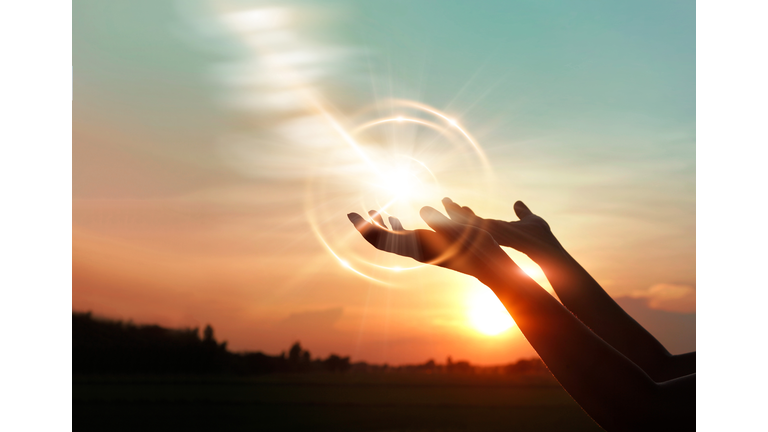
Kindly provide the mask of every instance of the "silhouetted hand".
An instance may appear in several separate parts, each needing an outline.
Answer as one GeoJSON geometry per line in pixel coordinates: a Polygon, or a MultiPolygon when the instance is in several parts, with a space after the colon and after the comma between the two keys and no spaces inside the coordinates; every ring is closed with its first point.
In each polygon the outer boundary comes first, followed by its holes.
{"type": "Polygon", "coordinates": [[[468,207],[462,207],[455,203],[449,198],[444,198],[442,201],[448,214],[453,221],[463,224],[474,226],[489,232],[498,243],[503,246],[511,247],[527,255],[535,261],[543,259],[549,259],[568,256],[564,249],[552,233],[550,228],[546,221],[533,213],[523,202],[517,201],[514,205],[514,210],[520,221],[504,221],[492,219],[485,219],[478,216],[468,207]]]}
{"type": "Polygon", "coordinates": [[[397,218],[390,217],[391,230],[386,227],[380,214],[374,211],[368,212],[373,220],[367,220],[356,213],[349,213],[348,217],[365,239],[375,247],[381,250],[412,258],[420,262],[436,265],[476,277],[481,280],[497,277],[501,270],[515,265],[489,233],[479,228],[458,223],[446,217],[434,208],[425,207],[420,210],[420,216],[434,231],[420,229],[414,230],[405,230],[397,218]]]}

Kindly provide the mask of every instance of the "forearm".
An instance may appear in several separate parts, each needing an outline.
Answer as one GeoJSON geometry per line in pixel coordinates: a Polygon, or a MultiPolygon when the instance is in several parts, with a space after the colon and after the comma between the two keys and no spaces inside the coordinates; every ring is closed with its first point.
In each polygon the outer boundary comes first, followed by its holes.
{"type": "Polygon", "coordinates": [[[693,362],[678,356],[672,356],[660,342],[621,308],[589,274],[586,270],[569,255],[565,254],[551,258],[540,258],[536,259],[550,282],[557,295],[565,306],[596,334],[643,369],[656,383],[686,375],[695,372],[695,355],[693,362]]]}
{"type": "Polygon", "coordinates": [[[528,278],[515,266],[499,275],[481,280],[493,290],[508,310],[524,335],[559,382],[593,419],[608,430],[626,430],[638,419],[657,409],[664,389],[657,384],[636,365],[596,335],[544,290],[528,278]]]}
{"type": "Polygon", "coordinates": [[[670,365],[668,368],[670,375],[675,375],[675,377],[680,377],[692,374],[694,374],[696,370],[696,351],[683,354],[671,356],[670,365]]]}

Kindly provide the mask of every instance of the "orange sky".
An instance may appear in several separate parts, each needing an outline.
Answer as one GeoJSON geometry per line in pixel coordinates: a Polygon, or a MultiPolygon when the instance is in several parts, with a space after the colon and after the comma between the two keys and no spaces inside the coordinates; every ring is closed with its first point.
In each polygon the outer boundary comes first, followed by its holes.
{"type": "MultiPolygon", "coordinates": [[[[368,281],[346,270],[320,243],[307,216],[319,218],[325,238],[333,238],[345,259],[384,260],[356,234],[344,215],[363,210],[352,186],[364,183],[367,167],[321,113],[329,113],[344,128],[351,129],[371,105],[383,116],[403,115],[385,101],[400,97],[440,108],[471,132],[491,162],[487,171],[469,163],[476,153],[432,152],[450,161],[442,173],[440,192],[490,218],[513,219],[512,203],[519,198],[544,217],[567,248],[643,324],[675,353],[695,349],[695,126],[693,104],[693,69],[689,54],[688,33],[663,40],[648,36],[639,46],[633,30],[645,34],[676,29],[680,20],[664,18],[649,29],[617,25],[632,11],[609,10],[618,21],[585,15],[588,31],[567,35],[539,9],[527,18],[542,25],[524,29],[531,38],[502,44],[529,21],[510,26],[490,12],[460,30],[449,23],[464,12],[450,9],[430,17],[416,6],[407,17],[394,10],[338,2],[334,7],[256,4],[234,11],[212,0],[205,9],[170,8],[166,5],[132,5],[119,10],[85,2],[76,3],[73,13],[73,310],[173,327],[214,325],[217,337],[235,350],[259,350],[276,355],[298,340],[315,355],[351,355],[354,361],[401,363],[465,359],[479,364],[498,364],[536,355],[515,327],[494,336],[483,335],[471,322],[473,300],[485,289],[471,278],[433,267],[386,276],[389,286],[368,281]],[[574,37],[583,39],[584,46],[603,46],[572,57],[574,37]],[[408,19],[423,20],[424,25],[388,28],[408,19]],[[646,69],[633,67],[640,57],[646,69]]],[[[414,224],[418,205],[439,206],[440,196],[421,196],[402,217],[414,224]]],[[[423,136],[415,133],[394,138],[398,148],[423,145],[423,136]]],[[[513,20],[515,10],[496,13],[513,20]]]]}

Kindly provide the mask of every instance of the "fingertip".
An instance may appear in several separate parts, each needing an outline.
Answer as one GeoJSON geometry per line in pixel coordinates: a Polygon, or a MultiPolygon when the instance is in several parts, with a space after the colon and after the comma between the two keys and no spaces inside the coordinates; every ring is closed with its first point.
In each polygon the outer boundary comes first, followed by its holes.
{"type": "Polygon", "coordinates": [[[420,211],[420,215],[425,222],[429,224],[430,220],[432,222],[444,224],[451,220],[442,213],[434,208],[429,206],[424,206],[420,211]]]}
{"type": "Polygon", "coordinates": [[[443,203],[446,208],[446,209],[450,207],[452,209],[460,209],[461,207],[460,205],[449,198],[445,198],[443,201],[443,203]]]}
{"type": "Polygon", "coordinates": [[[427,218],[432,217],[435,212],[437,212],[438,211],[429,206],[425,206],[421,208],[419,213],[420,215],[423,219],[427,218]]]}
{"type": "Polygon", "coordinates": [[[402,224],[399,220],[399,219],[391,215],[388,219],[390,223],[390,225],[394,231],[404,231],[402,224]]]}
{"type": "Polygon", "coordinates": [[[524,217],[532,214],[532,212],[523,202],[519,200],[515,202],[514,207],[515,212],[519,218],[523,218],[524,217]]]}
{"type": "Polygon", "coordinates": [[[387,228],[384,222],[381,214],[379,211],[371,210],[368,213],[375,223],[383,227],[383,228],[387,228]]]}
{"type": "Polygon", "coordinates": [[[364,218],[362,218],[359,214],[355,213],[349,213],[347,216],[350,221],[358,231],[363,232],[365,228],[366,223],[367,223],[364,218]]]}
{"type": "Polygon", "coordinates": [[[350,213],[347,215],[350,222],[351,222],[356,226],[358,226],[365,222],[364,218],[358,214],[356,213],[350,213]]]}

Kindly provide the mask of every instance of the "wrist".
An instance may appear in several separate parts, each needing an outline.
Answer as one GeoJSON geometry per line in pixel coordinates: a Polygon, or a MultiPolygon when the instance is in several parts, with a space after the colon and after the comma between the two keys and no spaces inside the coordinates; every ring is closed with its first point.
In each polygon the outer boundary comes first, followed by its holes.
{"type": "Polygon", "coordinates": [[[521,278],[531,279],[510,257],[505,260],[500,260],[481,274],[477,275],[476,278],[485,285],[493,289],[497,287],[502,287],[510,283],[520,282],[521,278]]]}

